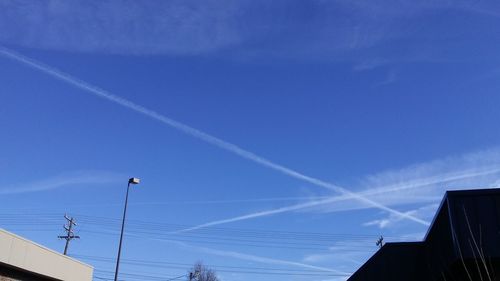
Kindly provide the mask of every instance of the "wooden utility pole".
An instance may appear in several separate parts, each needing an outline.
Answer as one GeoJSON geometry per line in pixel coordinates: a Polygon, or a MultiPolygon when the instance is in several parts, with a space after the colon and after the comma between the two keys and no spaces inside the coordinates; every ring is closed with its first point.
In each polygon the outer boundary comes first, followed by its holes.
{"type": "Polygon", "coordinates": [[[67,255],[68,247],[71,240],[76,238],[77,239],[81,238],[79,236],[75,236],[73,230],[73,226],[76,226],[76,223],[74,219],[75,218],[69,217],[65,214],[64,217],[68,222],[68,224],[63,226],[68,235],[64,236],[58,236],[58,238],[67,240],[66,241],[66,242],[63,255],[67,255]]]}

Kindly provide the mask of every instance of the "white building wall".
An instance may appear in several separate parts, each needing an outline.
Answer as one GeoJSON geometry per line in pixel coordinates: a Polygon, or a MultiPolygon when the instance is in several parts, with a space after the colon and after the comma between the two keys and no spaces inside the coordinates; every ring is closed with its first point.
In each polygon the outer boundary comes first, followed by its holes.
{"type": "Polygon", "coordinates": [[[79,261],[63,255],[4,230],[0,228],[0,262],[30,272],[65,281],[91,281],[93,273],[92,267],[79,261]]]}

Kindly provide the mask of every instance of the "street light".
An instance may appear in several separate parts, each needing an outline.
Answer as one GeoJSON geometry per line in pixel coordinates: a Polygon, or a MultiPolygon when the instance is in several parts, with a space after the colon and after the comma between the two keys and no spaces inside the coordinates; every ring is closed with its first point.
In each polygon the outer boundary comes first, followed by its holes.
{"type": "Polygon", "coordinates": [[[124,209],[123,216],[121,231],[120,238],[116,267],[114,281],[117,281],[119,268],[120,259],[122,242],[126,215],[128,198],[129,190],[131,184],[139,184],[141,179],[137,178],[130,178],[128,181],[126,196],[124,209]]]}

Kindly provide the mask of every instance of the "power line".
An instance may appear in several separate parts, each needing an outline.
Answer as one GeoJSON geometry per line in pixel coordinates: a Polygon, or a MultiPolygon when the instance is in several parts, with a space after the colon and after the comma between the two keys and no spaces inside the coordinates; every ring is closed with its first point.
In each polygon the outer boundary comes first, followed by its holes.
{"type": "MultiPolygon", "coordinates": [[[[223,234],[226,236],[233,237],[236,235],[243,237],[286,240],[300,240],[329,241],[337,239],[349,238],[349,240],[361,239],[362,240],[368,240],[373,239],[375,235],[358,234],[350,233],[328,233],[306,232],[278,231],[272,230],[250,229],[222,228],[212,228],[194,231],[188,235],[219,235],[223,234]]],[[[147,222],[134,220],[130,220],[130,229],[151,230],[163,232],[172,232],[168,234],[175,234],[174,232],[180,228],[190,227],[187,225],[147,222]]],[[[79,215],[82,226],[99,225],[101,230],[103,225],[109,229],[113,230],[117,229],[119,221],[118,219],[84,216],[86,215],[79,215]]],[[[9,221],[0,217],[0,221],[10,225],[30,225],[34,223],[19,222],[16,218],[9,221]]],[[[40,225],[45,225],[45,223],[39,222],[40,225]]],[[[37,216],[33,218],[39,220],[37,216]]]]}
{"type": "MultiPolygon", "coordinates": [[[[253,237],[274,238],[281,240],[285,239],[302,240],[310,240],[321,241],[326,240],[330,241],[333,239],[341,238],[360,239],[372,239],[377,235],[372,235],[349,233],[329,233],[307,232],[281,231],[272,230],[252,229],[224,228],[213,227],[209,229],[202,229],[194,231],[189,235],[214,234],[219,234],[223,233],[227,236],[233,236],[235,235],[253,237]]],[[[174,232],[177,230],[192,226],[192,225],[175,224],[151,222],[135,220],[130,220],[129,224],[130,228],[143,229],[148,229],[169,232],[174,232]]],[[[115,229],[119,224],[119,219],[89,216],[85,215],[78,215],[81,224],[106,226],[110,229],[115,229]]],[[[23,225],[23,222],[19,222],[17,219],[10,217],[12,222],[17,222],[10,225],[23,225]]],[[[10,218],[2,218],[0,215],[0,221],[8,222],[10,218]]],[[[49,217],[45,216],[45,220],[49,220],[54,221],[53,217],[49,217]]],[[[38,220],[39,216],[33,216],[33,219],[38,220]]]]}
{"type": "MultiPolygon", "coordinates": [[[[299,276],[318,276],[316,277],[351,276],[348,274],[341,274],[316,270],[298,270],[282,269],[272,268],[240,267],[219,266],[211,265],[208,267],[214,268],[216,272],[227,273],[231,273],[265,275],[276,275],[299,276]]],[[[183,269],[190,266],[189,264],[170,265],[175,263],[161,262],[124,259],[123,262],[125,264],[166,269],[183,269]]],[[[77,257],[88,260],[99,261],[111,263],[114,261],[111,258],[84,256],[75,255],[77,257]]],[[[96,271],[102,271],[101,269],[96,271]]],[[[130,272],[128,275],[132,275],[130,272]]]]}
{"type": "MultiPolygon", "coordinates": [[[[283,248],[317,250],[325,250],[330,251],[327,247],[323,248],[311,247],[311,245],[322,246],[321,242],[332,244],[332,240],[355,238],[357,234],[340,234],[284,231],[253,229],[219,228],[206,229],[188,234],[171,234],[172,228],[179,225],[131,220],[131,230],[126,233],[132,237],[139,238],[143,237],[155,239],[160,238],[171,241],[181,241],[193,243],[235,245],[252,247],[283,248]],[[308,242],[317,238],[318,243],[308,242]]],[[[274,275],[324,277],[331,276],[348,276],[329,272],[306,270],[298,270],[279,268],[223,266],[211,266],[220,273],[231,273],[261,275],[274,275]]],[[[116,235],[117,227],[109,226],[110,222],[115,225],[116,219],[82,215],[80,222],[80,230],[86,233],[104,235],[116,235]]],[[[156,268],[185,269],[191,265],[186,264],[137,260],[127,260],[123,262],[133,266],[156,268]]],[[[38,221],[40,226],[52,225],[56,220],[55,215],[47,214],[30,215],[24,214],[20,216],[38,221]],[[41,219],[47,222],[42,224],[41,219]]],[[[136,274],[128,272],[125,280],[165,280],[165,277],[145,274],[136,274]]],[[[8,222],[19,227],[30,225],[15,220],[16,215],[5,215],[0,215],[0,222],[8,222]]],[[[101,262],[113,262],[109,259],[100,257],[84,256],[79,258],[101,262]]],[[[366,240],[366,237],[374,237],[369,235],[358,235],[358,240],[366,240]]],[[[105,274],[98,275],[105,280],[105,274]]]]}
{"type": "MultiPolygon", "coordinates": [[[[369,245],[374,237],[373,235],[346,234],[318,233],[247,229],[223,228],[205,229],[187,234],[186,233],[180,234],[173,232],[176,229],[170,224],[151,222],[137,221],[131,220],[128,231],[126,235],[142,236],[150,238],[201,244],[217,244],[241,246],[246,247],[275,248],[295,250],[304,250],[329,251],[330,246],[343,247],[348,247],[348,251],[355,251],[358,249],[372,249],[369,245]],[[356,241],[355,245],[339,243],[340,240],[356,241]]],[[[86,233],[104,235],[115,235],[118,230],[117,219],[79,215],[81,224],[80,231],[86,233]]],[[[25,219],[23,223],[5,216],[0,216],[0,222],[4,222],[7,218],[7,224],[20,227],[24,225],[32,227],[25,219]]],[[[52,221],[53,217],[50,215],[41,215],[44,219],[52,221]]],[[[40,221],[37,215],[33,218],[40,221]]],[[[37,225],[46,225],[44,222],[37,225]]],[[[42,230],[38,228],[35,230],[42,230]]]]}
{"type": "MultiPolygon", "coordinates": [[[[161,239],[166,241],[179,242],[188,242],[198,244],[230,245],[250,247],[265,248],[277,248],[281,249],[302,250],[309,250],[331,252],[327,245],[323,248],[317,247],[295,247],[283,246],[276,244],[257,244],[243,243],[229,242],[219,241],[201,240],[185,239],[181,237],[171,237],[173,238],[158,236],[145,236],[137,235],[133,232],[129,231],[126,236],[133,238],[141,238],[146,237],[152,239],[161,239]]],[[[82,230],[82,232],[88,233],[92,233],[102,235],[110,235],[114,236],[118,233],[114,232],[110,232],[82,230]]],[[[369,249],[368,246],[357,245],[353,245],[348,247],[364,249],[369,249]]],[[[367,250],[356,250],[350,249],[346,251],[353,252],[367,252],[367,250]]]]}
{"type": "MultiPolygon", "coordinates": [[[[235,266],[208,264],[206,266],[211,268],[224,269],[235,269],[252,270],[275,271],[303,272],[310,273],[324,273],[326,272],[321,270],[315,269],[289,269],[283,268],[261,267],[235,266]]],[[[181,267],[183,268],[188,267],[193,265],[191,264],[174,262],[160,261],[145,260],[133,259],[123,259],[124,263],[136,265],[142,265],[144,264],[156,266],[162,266],[181,267]]],[[[72,257],[96,261],[108,262],[112,262],[115,260],[113,258],[96,256],[82,255],[77,254],[75,255],[71,255],[72,257]]]]}

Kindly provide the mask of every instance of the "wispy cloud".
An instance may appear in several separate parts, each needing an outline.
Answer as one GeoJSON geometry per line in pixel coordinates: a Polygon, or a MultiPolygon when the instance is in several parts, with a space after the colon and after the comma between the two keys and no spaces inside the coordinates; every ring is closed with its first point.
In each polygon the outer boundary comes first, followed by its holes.
{"type": "MultiPolygon", "coordinates": [[[[406,213],[423,218],[427,219],[431,219],[434,215],[436,211],[440,204],[434,203],[436,204],[431,204],[411,210],[407,211],[406,213]]],[[[402,218],[391,215],[364,223],[362,224],[365,226],[376,226],[382,229],[389,227],[401,221],[402,218]]]]}
{"type": "Polygon", "coordinates": [[[0,40],[5,43],[16,44],[29,47],[70,51],[110,53],[149,54],[198,54],[220,49],[238,43],[241,39],[235,22],[243,5],[234,1],[156,1],[139,2],[123,1],[99,1],[91,4],[87,1],[66,1],[62,0],[46,1],[19,1],[1,1],[0,6],[0,40]]]}
{"type": "Polygon", "coordinates": [[[351,271],[357,268],[377,250],[377,246],[375,245],[375,241],[368,239],[357,239],[353,240],[348,239],[336,242],[330,247],[328,252],[314,253],[310,253],[305,255],[302,260],[304,262],[322,265],[327,264],[337,264],[337,269],[345,271],[351,271]]]}
{"type": "MultiPolygon", "coordinates": [[[[356,266],[358,266],[363,265],[361,261],[352,257],[349,257],[354,253],[356,253],[356,251],[351,251],[351,249],[347,249],[346,251],[341,254],[337,253],[321,254],[310,254],[304,257],[302,261],[309,263],[319,263],[332,262],[330,263],[341,261],[350,263],[356,266]]],[[[357,245],[359,246],[359,242],[357,245]]]]}
{"type": "Polygon", "coordinates": [[[349,196],[354,199],[371,206],[405,218],[424,225],[430,224],[425,221],[394,209],[388,207],[360,194],[354,193],[342,187],[302,173],[282,165],[276,163],[227,141],[221,139],[177,121],[116,95],[69,75],[65,73],[5,48],[0,46],[0,54],[51,76],[59,80],[72,85],[86,92],[114,103],[151,118],[188,135],[236,155],[242,158],[253,162],[267,168],[281,173],[289,177],[293,178],[349,196]]]}
{"type": "MultiPolygon", "coordinates": [[[[198,55],[221,52],[243,56],[265,55],[295,57],[333,57],[345,60],[346,52],[373,47],[398,38],[407,38],[419,29],[408,30],[414,20],[427,16],[430,12],[457,11],[482,14],[497,15],[498,7],[493,1],[480,1],[466,0],[454,1],[436,0],[432,1],[392,0],[374,2],[369,0],[355,1],[333,1],[317,0],[305,1],[283,0],[270,1],[250,0],[231,1],[227,0],[207,0],[203,1],[187,0],[161,1],[98,1],[91,4],[87,1],[69,1],[62,0],[42,1],[15,0],[0,2],[0,42],[34,48],[83,52],[134,54],[198,55]]],[[[448,32],[460,32],[452,29],[448,32]]],[[[433,33],[427,29],[426,34],[433,33]]]]}
{"type": "Polygon", "coordinates": [[[63,188],[80,187],[83,185],[92,186],[115,183],[122,181],[124,177],[115,173],[88,171],[77,171],[73,172],[65,173],[58,176],[40,180],[24,183],[20,183],[7,185],[0,189],[0,195],[20,194],[47,191],[63,188]]]}
{"type": "MultiPolygon", "coordinates": [[[[354,184],[364,196],[369,196],[375,200],[390,206],[402,206],[412,204],[429,204],[440,201],[446,190],[455,189],[465,189],[488,188],[493,187],[500,177],[500,148],[494,148],[486,150],[465,154],[458,156],[452,156],[423,163],[418,163],[404,168],[385,171],[363,177],[358,182],[354,184]]],[[[367,208],[366,206],[355,201],[349,200],[342,203],[326,204],[315,210],[321,212],[332,212],[367,208]]]]}
{"type": "Polygon", "coordinates": [[[381,58],[373,58],[365,61],[362,61],[358,63],[353,66],[353,71],[363,71],[372,70],[379,67],[383,66],[389,63],[391,63],[385,59],[381,58]]]}
{"type": "Polygon", "coordinates": [[[397,81],[398,76],[398,72],[396,70],[392,69],[393,70],[389,70],[384,79],[381,81],[377,83],[375,83],[374,87],[384,86],[387,85],[391,84],[397,81]]]}

